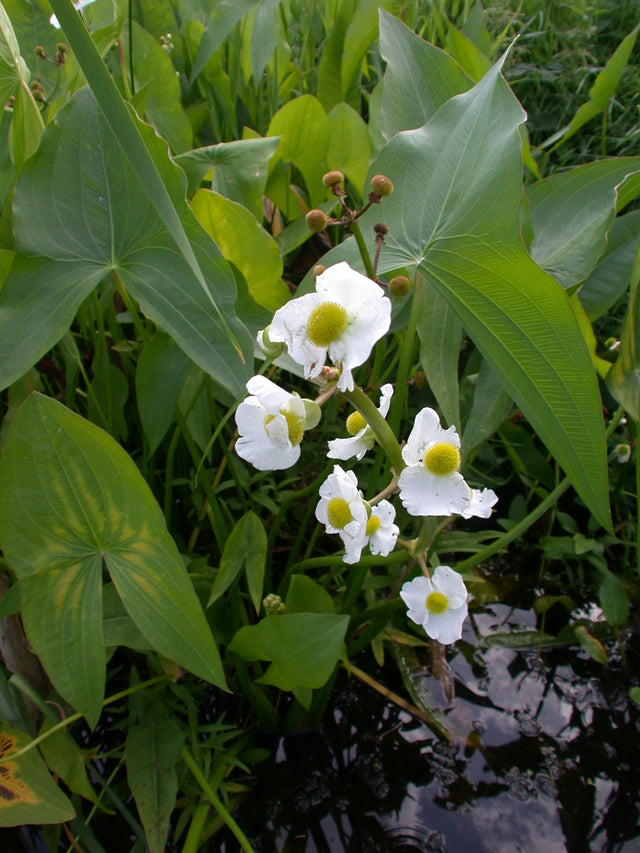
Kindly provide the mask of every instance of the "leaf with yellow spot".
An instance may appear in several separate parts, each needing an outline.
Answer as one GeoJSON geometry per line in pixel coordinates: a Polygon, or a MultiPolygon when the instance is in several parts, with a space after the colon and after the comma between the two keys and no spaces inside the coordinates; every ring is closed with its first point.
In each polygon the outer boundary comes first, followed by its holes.
{"type": "Polygon", "coordinates": [[[13,760],[11,756],[19,751],[29,743],[29,737],[24,733],[4,725],[0,731],[0,827],[20,826],[26,824],[48,824],[71,820],[75,817],[74,809],[68,799],[55,784],[37,750],[33,749],[13,760]]]}
{"type": "Polygon", "coordinates": [[[109,435],[51,399],[35,393],[28,398],[14,418],[0,463],[0,547],[19,581],[23,605],[22,616],[28,638],[58,692],[94,726],[99,717],[104,696],[106,660],[103,626],[102,571],[104,562],[127,613],[153,649],[193,673],[225,689],[223,669],[209,626],[157,502],[131,459],[109,435]]]}

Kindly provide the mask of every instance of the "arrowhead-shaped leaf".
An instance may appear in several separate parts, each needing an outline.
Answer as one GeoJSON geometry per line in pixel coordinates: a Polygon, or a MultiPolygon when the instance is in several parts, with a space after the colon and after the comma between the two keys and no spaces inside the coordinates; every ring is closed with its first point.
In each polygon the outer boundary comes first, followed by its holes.
{"type": "Polygon", "coordinates": [[[22,588],[24,630],[57,690],[94,725],[99,717],[105,684],[105,644],[102,625],[102,566],[103,560],[127,612],[154,649],[202,677],[224,688],[225,684],[219,655],[204,615],[156,501],[132,460],[110,436],[53,400],[33,393],[15,416],[0,464],[0,545],[22,588]]]}
{"type": "Polygon", "coordinates": [[[17,251],[14,264],[0,294],[0,387],[4,387],[19,377],[64,335],[81,303],[101,279],[111,273],[117,274],[148,316],[169,333],[197,364],[238,395],[249,375],[228,335],[229,327],[241,345],[248,365],[253,354],[250,336],[234,314],[236,293],[233,273],[215,245],[186,208],[183,173],[169,159],[166,144],[141,122],[137,125],[153,157],[208,282],[208,295],[177,247],[118,145],[89,90],[81,89],[45,132],[38,153],[24,166],[14,192],[14,231],[17,251]],[[214,304],[224,313],[224,322],[214,304]]]}

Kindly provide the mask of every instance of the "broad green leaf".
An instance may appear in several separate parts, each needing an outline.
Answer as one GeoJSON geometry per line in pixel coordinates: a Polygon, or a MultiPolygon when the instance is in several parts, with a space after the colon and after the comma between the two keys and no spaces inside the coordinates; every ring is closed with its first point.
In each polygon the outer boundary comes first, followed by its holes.
{"type": "Polygon", "coordinates": [[[140,353],[136,369],[136,397],[142,425],[149,444],[149,450],[152,455],[164,437],[175,417],[175,406],[189,371],[193,368],[193,363],[168,335],[159,332],[144,347],[140,353]]]}
{"type": "Polygon", "coordinates": [[[532,184],[526,190],[534,236],[530,251],[535,261],[567,289],[587,279],[606,248],[607,237],[617,211],[640,192],[640,157],[626,157],[604,160],[583,165],[532,184]]]}
{"type": "Polygon", "coordinates": [[[448,26],[446,45],[447,53],[453,57],[464,71],[469,75],[474,82],[478,81],[487,73],[491,66],[491,61],[464,33],[456,29],[450,22],[448,26]]]}
{"type": "Polygon", "coordinates": [[[472,406],[463,431],[461,440],[463,461],[463,466],[474,450],[497,430],[513,410],[513,402],[502,386],[495,373],[487,361],[483,360],[476,382],[472,406]]]}
{"type": "Polygon", "coordinates": [[[329,124],[326,113],[320,101],[311,95],[304,95],[288,102],[274,115],[270,123],[267,136],[280,136],[280,141],[272,160],[273,164],[280,159],[285,163],[292,162],[300,171],[304,177],[312,206],[316,207],[325,199],[328,192],[322,183],[322,177],[327,170],[326,157],[329,144],[329,124]]]}
{"type": "Polygon", "coordinates": [[[242,390],[253,350],[249,334],[234,316],[235,286],[232,272],[213,243],[185,207],[183,174],[169,159],[165,143],[148,126],[137,124],[182,215],[181,224],[210,282],[205,293],[144,192],[139,179],[122,154],[88,88],[78,92],[53,124],[45,130],[40,148],[22,169],[13,198],[14,228],[17,250],[12,269],[0,293],[0,387],[13,382],[61,338],[71,323],[80,304],[104,276],[115,272],[148,316],[171,335],[195,362],[236,394],[242,390]],[[246,355],[244,366],[226,332],[231,326],[246,355]],[[227,316],[223,324],[212,304],[213,295],[227,316]]]}
{"type": "Polygon", "coordinates": [[[447,301],[435,287],[428,282],[424,282],[420,287],[421,309],[417,328],[421,343],[420,348],[420,361],[431,390],[435,396],[444,419],[448,425],[460,426],[460,415],[458,385],[458,361],[462,338],[462,326],[458,317],[447,301]]]}
{"type": "Polygon", "coordinates": [[[613,97],[633,49],[640,26],[640,23],[622,41],[601,72],[597,75],[594,84],[589,93],[589,100],[579,108],[569,125],[551,136],[543,144],[544,148],[552,145],[556,147],[565,142],[572,136],[587,122],[605,110],[613,97]]]}
{"type": "Polygon", "coordinates": [[[601,358],[597,354],[597,343],[593,328],[579,299],[578,294],[574,293],[570,299],[571,306],[576,316],[595,368],[598,374],[602,379],[606,379],[608,373],[611,367],[611,362],[601,358]]]}
{"type": "MultiPolygon", "coordinates": [[[[449,302],[471,338],[571,480],[579,494],[602,525],[610,528],[605,440],[600,397],[595,372],[575,316],[561,287],[532,261],[522,244],[518,212],[521,196],[521,143],[518,129],[525,115],[500,73],[502,60],[472,90],[449,100],[423,128],[398,133],[383,149],[370,171],[388,175],[396,188],[379,209],[367,211],[360,223],[364,234],[382,217],[389,228],[378,272],[415,264],[449,302]]],[[[353,249],[347,245],[332,254],[332,261],[353,249]]]]}
{"type": "MultiPolygon", "coordinates": [[[[179,153],[192,148],[193,140],[193,132],[186,114],[181,104],[180,84],[171,58],[155,38],[134,21],[132,25],[133,33],[134,76],[136,91],[146,86],[145,101],[146,115],[159,134],[166,139],[174,152],[179,153]]],[[[129,57],[128,27],[124,27],[122,35],[122,50],[125,57],[129,57]]]]}
{"type": "Polygon", "coordinates": [[[192,201],[193,212],[202,226],[213,239],[226,259],[239,269],[246,279],[251,296],[261,305],[274,311],[289,299],[290,293],[282,279],[283,267],[278,245],[256,219],[252,212],[240,204],[212,191],[203,189],[197,191],[192,201]]]}
{"type": "Polygon", "coordinates": [[[216,685],[225,687],[220,659],[204,615],[158,505],[132,460],[110,436],[53,400],[33,393],[15,417],[0,464],[0,545],[22,588],[24,630],[57,690],[94,725],[99,717],[104,692],[105,670],[105,644],[102,627],[102,566],[103,560],[127,612],[154,649],[216,685]]]}
{"type": "Polygon", "coordinates": [[[129,393],[129,384],[123,373],[116,365],[111,363],[96,365],[94,360],[93,372],[94,376],[90,383],[91,392],[88,403],[87,416],[89,420],[103,428],[117,439],[127,440],[128,432],[128,425],[125,413],[125,407],[129,393]]]}
{"type": "Polygon", "coordinates": [[[328,116],[330,135],[329,147],[327,153],[327,164],[330,169],[337,169],[343,172],[361,194],[369,167],[369,159],[371,148],[371,143],[367,127],[365,123],[358,113],[345,103],[339,103],[331,110],[328,116]]]}
{"type": "Polygon", "coordinates": [[[592,322],[611,309],[628,290],[640,231],[640,211],[636,210],[623,216],[616,217],[609,232],[607,247],[598,264],[578,291],[578,295],[588,317],[592,322]]]}
{"type": "Polygon", "coordinates": [[[283,0],[262,0],[255,9],[255,16],[251,30],[250,45],[250,59],[251,71],[254,82],[258,82],[274,52],[277,47],[278,37],[281,21],[279,7],[283,0]]]}
{"type": "Polygon", "coordinates": [[[345,101],[358,85],[363,63],[372,44],[378,37],[379,29],[379,9],[383,9],[392,14],[402,13],[403,5],[402,0],[359,0],[357,7],[348,25],[344,39],[344,48],[341,59],[341,75],[342,95],[345,101]]]}
{"type": "Polygon", "coordinates": [[[285,601],[285,613],[335,613],[335,606],[331,597],[325,588],[305,575],[301,574],[294,574],[291,580],[285,601]]]}
{"type": "Polygon", "coordinates": [[[194,194],[207,174],[213,169],[211,189],[232,200],[241,203],[253,213],[257,220],[261,222],[263,217],[263,197],[268,175],[268,163],[279,144],[279,138],[240,139],[227,143],[221,143],[187,152],[174,158],[187,175],[189,198],[194,194]]]}
{"type": "Polygon", "coordinates": [[[127,778],[146,836],[147,845],[150,853],[163,853],[171,815],[176,803],[177,787],[177,775],[175,766],[181,755],[184,736],[181,728],[160,703],[156,702],[145,713],[140,722],[128,730],[125,748],[127,778]]]}
{"type": "Polygon", "coordinates": [[[225,544],[218,573],[214,581],[207,607],[221,596],[234,582],[245,565],[248,585],[252,601],[257,613],[261,604],[266,555],[267,537],[262,523],[255,513],[249,511],[238,521],[225,544]]]}
{"type": "Polygon", "coordinates": [[[29,158],[37,149],[44,126],[40,112],[32,94],[26,83],[23,79],[16,92],[9,141],[9,149],[12,160],[17,171],[21,168],[25,160],[29,158]]]}
{"type": "Polygon", "coordinates": [[[636,244],[636,252],[632,272],[630,295],[620,337],[620,348],[618,358],[607,375],[607,385],[612,394],[631,416],[636,421],[640,420],[640,376],[639,372],[640,358],[640,295],[639,291],[640,275],[640,239],[636,244]]]}
{"type": "MultiPolygon", "coordinates": [[[[94,803],[99,803],[98,798],[91,785],[88,776],[85,757],[75,742],[66,731],[62,730],[44,738],[39,747],[51,772],[63,780],[71,791],[94,803]]],[[[40,730],[40,734],[47,732],[52,726],[51,722],[46,720],[40,730]]]]}
{"type": "Polygon", "coordinates": [[[390,139],[396,132],[422,126],[434,115],[438,108],[453,96],[469,89],[473,82],[451,57],[438,48],[424,41],[400,21],[381,10],[380,15],[380,48],[382,56],[387,63],[382,98],[382,131],[386,139],[390,139]]]}
{"type": "Polygon", "coordinates": [[[56,785],[47,770],[37,749],[32,749],[12,762],[11,754],[16,753],[30,742],[30,738],[23,732],[9,727],[5,721],[0,730],[0,783],[2,794],[0,798],[0,827],[10,827],[31,824],[49,824],[72,820],[75,816],[75,812],[69,800],[56,785]]]}
{"type": "Polygon", "coordinates": [[[162,172],[152,155],[128,107],[120,95],[101,57],[70,0],[53,0],[51,5],[77,58],[81,68],[100,106],[101,114],[110,128],[124,157],[133,173],[137,175],[139,184],[165,226],[172,242],[172,250],[176,248],[186,262],[207,300],[226,336],[242,361],[242,350],[226,321],[224,307],[217,304],[207,282],[175,205],[164,183],[162,172]]]}
{"type": "Polygon", "coordinates": [[[14,95],[22,81],[28,84],[31,76],[28,68],[20,53],[20,50],[12,24],[2,4],[0,2],[0,103],[5,105],[11,96],[14,95]]]}
{"type": "Polygon", "coordinates": [[[150,643],[142,634],[126,611],[114,585],[110,583],[103,586],[103,615],[102,613],[104,642],[107,649],[113,649],[120,646],[124,646],[139,651],[152,651],[150,643]]]}
{"type": "Polygon", "coordinates": [[[191,83],[201,73],[214,53],[222,44],[241,18],[262,0],[223,0],[214,7],[201,40],[191,74],[191,83]]]}
{"type": "Polygon", "coordinates": [[[287,690],[297,687],[319,688],[325,684],[338,661],[349,620],[349,616],[324,613],[287,613],[283,615],[267,617],[255,625],[243,627],[237,631],[228,647],[229,651],[247,660],[266,660],[272,662],[265,674],[257,681],[287,690]]]}

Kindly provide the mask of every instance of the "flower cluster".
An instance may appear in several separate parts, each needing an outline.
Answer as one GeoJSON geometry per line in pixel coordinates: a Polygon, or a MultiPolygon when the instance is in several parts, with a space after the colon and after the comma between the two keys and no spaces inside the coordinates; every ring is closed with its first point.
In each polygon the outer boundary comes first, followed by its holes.
{"type": "MultiPolygon", "coordinates": [[[[382,385],[377,411],[369,401],[348,396],[354,389],[353,370],[367,360],[375,343],[390,329],[391,302],[377,283],[349,267],[341,262],[318,274],[315,291],[293,299],[275,312],[271,325],[257,335],[259,344],[271,358],[284,351],[301,366],[305,377],[325,384],[319,400],[337,387],[368,415],[355,410],[346,420],[347,437],[331,439],[328,444],[328,458],[339,460],[360,459],[381,439],[393,394],[392,384],[382,385]]],[[[400,530],[395,521],[396,510],[388,499],[396,490],[407,513],[419,517],[436,516],[489,517],[498,498],[491,489],[471,489],[460,472],[460,439],[454,426],[444,429],[435,410],[424,407],[418,414],[405,445],[400,449],[395,438],[394,479],[383,493],[367,502],[359,488],[356,475],[337,464],[320,488],[315,516],[329,534],[338,534],[344,547],[344,563],[358,563],[366,546],[373,555],[388,556],[396,546],[400,530]]],[[[239,404],[235,417],[239,435],[235,452],[260,470],[281,470],[298,462],[303,434],[318,423],[321,413],[318,404],[287,392],[263,376],[254,376],[247,384],[248,397],[239,404]]],[[[429,637],[446,644],[459,639],[467,610],[467,593],[461,576],[447,566],[438,566],[430,577],[418,577],[403,586],[400,595],[407,605],[409,618],[423,627],[429,637]]]]}

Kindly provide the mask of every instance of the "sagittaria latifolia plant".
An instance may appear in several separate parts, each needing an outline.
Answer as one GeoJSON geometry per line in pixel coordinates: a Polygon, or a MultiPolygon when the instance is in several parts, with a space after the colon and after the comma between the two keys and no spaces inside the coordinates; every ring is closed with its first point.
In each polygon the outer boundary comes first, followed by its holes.
{"type": "MultiPolygon", "coordinates": [[[[163,4],[140,0],[128,20],[126,4],[95,1],[81,9],[88,28],[68,0],[37,4],[15,0],[0,7],[0,85],[7,156],[0,158],[0,383],[7,405],[0,436],[0,546],[4,555],[2,615],[17,622],[29,645],[26,669],[0,669],[0,779],[13,798],[0,800],[0,824],[69,822],[73,839],[86,838],[82,801],[98,809],[106,790],[150,850],[163,850],[179,790],[182,807],[173,837],[194,853],[222,821],[235,827],[227,807],[237,791],[227,771],[250,763],[248,723],[285,731],[321,723],[339,667],[384,691],[355,661],[368,648],[380,664],[403,648],[444,647],[468,631],[482,581],[472,570],[519,538],[574,486],[573,500],[593,529],[611,532],[604,402],[621,404],[606,429],[637,423],[637,216],[623,211],[640,192],[640,157],[605,159],[543,178],[524,133],[525,113],[502,75],[510,57],[462,62],[419,38],[399,17],[401,3],[368,4],[327,4],[327,43],[315,77],[297,65],[283,23],[298,4],[218,3],[205,21],[200,6],[163,4]],[[599,353],[591,323],[629,294],[618,356],[599,353]],[[77,722],[83,738],[110,721],[120,739],[104,765],[67,733],[77,722]],[[311,235],[317,251],[289,291],[282,272],[311,235]],[[359,75],[370,49],[376,54],[366,84],[359,75]],[[511,504],[515,469],[523,487],[511,504]]],[[[627,586],[601,559],[597,594],[610,626],[623,626],[628,608],[627,586]]],[[[587,109],[562,136],[570,138],[609,92],[636,39],[633,31],[599,81],[587,109]]],[[[446,737],[453,735],[414,695],[408,708],[446,737]]],[[[567,641],[604,653],[586,624],[567,641]]],[[[626,432],[613,445],[634,444],[626,432]]]]}

